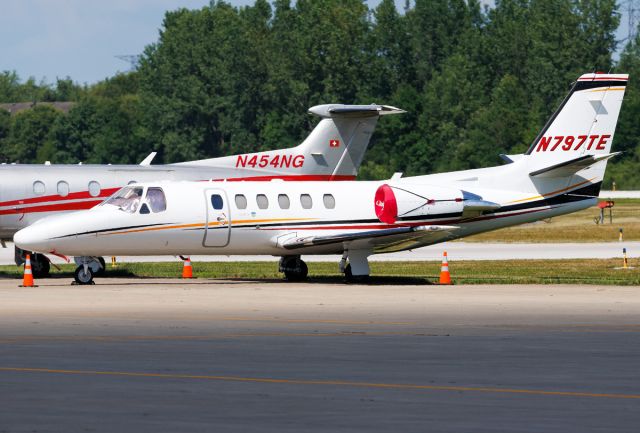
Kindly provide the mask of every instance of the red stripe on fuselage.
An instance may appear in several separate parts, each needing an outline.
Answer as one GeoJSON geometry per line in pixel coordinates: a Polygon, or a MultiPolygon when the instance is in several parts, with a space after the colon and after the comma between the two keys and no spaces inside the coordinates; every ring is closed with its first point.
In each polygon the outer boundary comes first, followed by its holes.
{"type": "Polygon", "coordinates": [[[68,211],[89,209],[102,202],[102,198],[97,200],[92,200],[75,202],[61,203],[46,205],[34,206],[22,208],[16,208],[0,210],[0,215],[21,214],[46,212],[68,211]]]}
{"type": "Polygon", "coordinates": [[[65,196],[55,195],[43,196],[0,202],[0,207],[16,205],[22,205],[38,203],[46,203],[51,202],[72,200],[89,199],[96,199],[108,197],[121,188],[119,186],[114,188],[110,188],[102,189],[98,196],[91,196],[88,191],[72,192],[65,196]]]}
{"type": "MultiPolygon", "coordinates": [[[[103,189],[97,197],[91,196],[88,191],[73,192],[64,197],[59,195],[53,195],[34,197],[0,202],[0,207],[25,205],[39,203],[45,203],[61,201],[86,199],[105,198],[118,191],[121,187],[103,189]]],[[[221,179],[214,179],[214,181],[268,181],[276,179],[280,179],[286,181],[342,181],[355,180],[355,176],[347,175],[289,175],[285,176],[262,176],[244,177],[221,179]]],[[[20,211],[10,212],[0,211],[0,214],[39,212],[40,211],[32,211],[35,207],[20,209],[20,211]]],[[[84,209],[81,207],[72,209],[84,209]]]]}

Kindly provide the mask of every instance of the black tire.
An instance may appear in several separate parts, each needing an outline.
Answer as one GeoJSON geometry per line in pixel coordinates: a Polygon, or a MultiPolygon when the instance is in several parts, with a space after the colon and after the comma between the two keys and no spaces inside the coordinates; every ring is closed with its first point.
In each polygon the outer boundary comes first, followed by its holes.
{"type": "Polygon", "coordinates": [[[77,284],[82,285],[88,285],[93,283],[93,273],[90,267],[87,268],[85,273],[85,267],[82,265],[76,269],[75,273],[75,280],[77,284]]]}
{"type": "Polygon", "coordinates": [[[97,259],[101,266],[101,269],[97,271],[95,275],[98,276],[102,276],[105,274],[106,268],[106,263],[104,258],[102,257],[97,257],[97,259]]]}
{"type": "Polygon", "coordinates": [[[353,277],[352,273],[351,266],[350,264],[347,264],[344,271],[345,278],[347,281],[351,281],[353,277]]]}
{"type": "Polygon", "coordinates": [[[290,282],[297,282],[306,280],[308,275],[308,268],[305,262],[297,258],[294,263],[288,263],[284,272],[286,280],[290,282]]]}
{"type": "Polygon", "coordinates": [[[34,278],[42,278],[50,276],[50,263],[49,259],[45,256],[41,254],[34,254],[31,260],[32,271],[34,278]]]}

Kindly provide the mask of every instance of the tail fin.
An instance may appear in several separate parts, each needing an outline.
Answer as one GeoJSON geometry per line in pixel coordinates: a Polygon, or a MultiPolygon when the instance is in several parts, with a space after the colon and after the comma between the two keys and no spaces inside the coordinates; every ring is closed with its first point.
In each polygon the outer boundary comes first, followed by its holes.
{"type": "Polygon", "coordinates": [[[525,154],[528,161],[529,176],[536,179],[563,178],[571,185],[579,182],[575,177],[579,172],[581,179],[594,186],[593,190],[599,189],[603,178],[607,160],[616,154],[610,151],[620,110],[628,79],[627,74],[607,74],[589,73],[581,76],[574,84],[571,90],[558,109],[551,117],[525,154]]]}
{"type": "Polygon", "coordinates": [[[404,110],[389,106],[379,105],[353,105],[329,104],[315,106],[309,109],[310,113],[320,116],[322,119],[305,140],[299,145],[292,148],[239,155],[182,163],[188,165],[225,167],[241,170],[249,170],[256,174],[264,170],[266,176],[277,174],[291,179],[316,180],[350,180],[355,178],[378,120],[383,115],[403,113],[404,110]]]}
{"type": "Polygon", "coordinates": [[[627,74],[599,74],[593,73],[582,75],[574,84],[571,90],[558,109],[548,121],[536,138],[526,154],[537,159],[546,160],[557,162],[585,155],[609,154],[628,78],[627,74]]]}

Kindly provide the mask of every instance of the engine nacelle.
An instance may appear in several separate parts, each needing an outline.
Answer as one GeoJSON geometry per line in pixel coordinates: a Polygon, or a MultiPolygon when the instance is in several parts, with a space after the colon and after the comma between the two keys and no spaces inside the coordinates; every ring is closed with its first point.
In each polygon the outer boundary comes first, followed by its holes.
{"type": "Polygon", "coordinates": [[[401,221],[428,216],[460,216],[464,209],[464,194],[462,190],[451,188],[436,187],[432,185],[410,184],[401,183],[396,185],[384,184],[377,189],[375,196],[374,203],[376,215],[381,222],[391,224],[401,221]]]}

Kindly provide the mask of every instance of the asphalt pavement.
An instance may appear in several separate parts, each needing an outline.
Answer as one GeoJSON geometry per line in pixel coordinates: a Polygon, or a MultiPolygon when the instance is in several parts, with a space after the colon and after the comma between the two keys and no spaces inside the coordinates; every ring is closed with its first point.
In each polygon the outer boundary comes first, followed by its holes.
{"type": "Polygon", "coordinates": [[[636,287],[556,285],[536,286],[471,286],[359,285],[254,281],[129,279],[105,280],[94,286],[69,286],[69,278],[38,280],[39,288],[18,288],[16,280],[0,280],[0,432],[357,432],[637,432],[640,419],[640,290],[636,287]]]}

